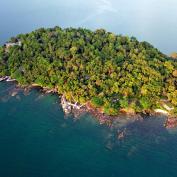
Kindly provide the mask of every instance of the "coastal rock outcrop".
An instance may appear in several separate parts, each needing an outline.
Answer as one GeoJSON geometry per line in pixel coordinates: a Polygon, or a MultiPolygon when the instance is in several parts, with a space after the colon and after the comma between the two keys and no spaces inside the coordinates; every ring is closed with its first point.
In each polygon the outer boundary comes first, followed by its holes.
{"type": "Polygon", "coordinates": [[[165,123],[165,127],[168,128],[173,128],[177,127],[177,118],[175,117],[168,117],[165,123]]]}

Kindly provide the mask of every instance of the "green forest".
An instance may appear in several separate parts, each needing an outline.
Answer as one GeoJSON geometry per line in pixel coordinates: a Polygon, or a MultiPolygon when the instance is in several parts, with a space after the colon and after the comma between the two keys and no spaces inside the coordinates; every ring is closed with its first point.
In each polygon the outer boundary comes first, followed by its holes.
{"type": "Polygon", "coordinates": [[[53,88],[57,89],[58,93],[64,95],[68,101],[83,104],[90,102],[94,107],[99,108],[106,114],[111,115],[117,115],[121,109],[131,109],[137,112],[144,112],[162,107],[164,102],[174,108],[171,112],[177,116],[177,61],[174,57],[170,57],[164,54],[147,42],[139,42],[135,37],[131,37],[119,35],[100,29],[93,31],[87,29],[77,28],[79,29],[69,28],[63,29],[59,27],[44,29],[44,27],[27,34],[20,34],[10,39],[9,42],[14,43],[20,41],[22,45],[16,45],[8,47],[5,45],[0,47],[0,77],[8,75],[17,80],[20,85],[25,86],[29,86],[36,83],[42,87],[53,88]]]}

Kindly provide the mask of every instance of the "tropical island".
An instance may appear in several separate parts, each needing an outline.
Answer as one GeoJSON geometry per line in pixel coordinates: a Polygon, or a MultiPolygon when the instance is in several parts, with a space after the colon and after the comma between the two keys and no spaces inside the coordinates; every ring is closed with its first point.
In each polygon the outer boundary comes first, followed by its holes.
{"type": "Polygon", "coordinates": [[[147,42],[140,42],[134,37],[116,35],[103,29],[99,29],[95,31],[79,28],[78,29],[70,28],[63,29],[59,27],[45,29],[44,27],[27,34],[20,34],[10,39],[5,45],[0,47],[0,81],[6,80],[11,81],[16,80],[21,87],[27,87],[38,86],[49,92],[54,92],[62,96],[62,104],[63,108],[66,113],[70,112],[74,109],[81,110],[88,110],[96,116],[100,118],[100,122],[110,122],[110,120],[123,113],[132,115],[162,113],[168,116],[166,127],[172,127],[177,125],[177,54],[173,53],[171,57],[164,54],[147,42]]]}

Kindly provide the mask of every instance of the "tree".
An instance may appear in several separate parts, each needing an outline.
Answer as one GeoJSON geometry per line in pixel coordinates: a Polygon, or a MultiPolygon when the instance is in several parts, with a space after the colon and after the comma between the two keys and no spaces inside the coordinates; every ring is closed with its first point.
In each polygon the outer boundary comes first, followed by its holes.
{"type": "Polygon", "coordinates": [[[91,99],[91,103],[96,107],[101,107],[104,103],[102,99],[98,97],[94,97],[91,99]]]}
{"type": "Polygon", "coordinates": [[[150,108],[151,106],[151,102],[149,98],[147,97],[141,97],[139,101],[141,106],[142,106],[143,110],[144,108],[145,110],[150,108]]]}
{"type": "Polygon", "coordinates": [[[127,97],[123,97],[123,98],[119,100],[120,106],[122,108],[127,108],[128,106],[128,98],[127,97]]]}

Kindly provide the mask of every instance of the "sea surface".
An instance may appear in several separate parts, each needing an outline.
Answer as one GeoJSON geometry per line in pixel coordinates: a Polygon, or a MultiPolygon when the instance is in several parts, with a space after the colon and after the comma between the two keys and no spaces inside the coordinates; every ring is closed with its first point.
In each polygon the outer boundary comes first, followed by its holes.
{"type": "Polygon", "coordinates": [[[31,32],[31,31],[41,27],[49,27],[60,26],[64,28],[69,27],[82,27],[94,30],[98,28],[103,28],[114,33],[137,37],[138,40],[143,41],[148,41],[163,52],[169,54],[172,52],[177,51],[177,35],[176,31],[177,27],[177,0],[0,0],[0,44],[2,44],[12,36],[22,33],[31,32]]]}
{"type": "Polygon", "coordinates": [[[34,89],[29,92],[24,92],[24,90],[16,89],[14,83],[1,82],[0,85],[0,176],[3,177],[120,177],[177,177],[177,130],[175,129],[169,131],[163,127],[164,117],[154,117],[148,118],[142,121],[125,121],[117,123],[111,128],[104,125],[100,125],[94,118],[87,114],[78,119],[73,119],[73,116],[65,117],[61,108],[59,99],[57,95],[46,94],[34,89]],[[118,139],[118,132],[124,130],[126,133],[124,139],[118,139]]]}

